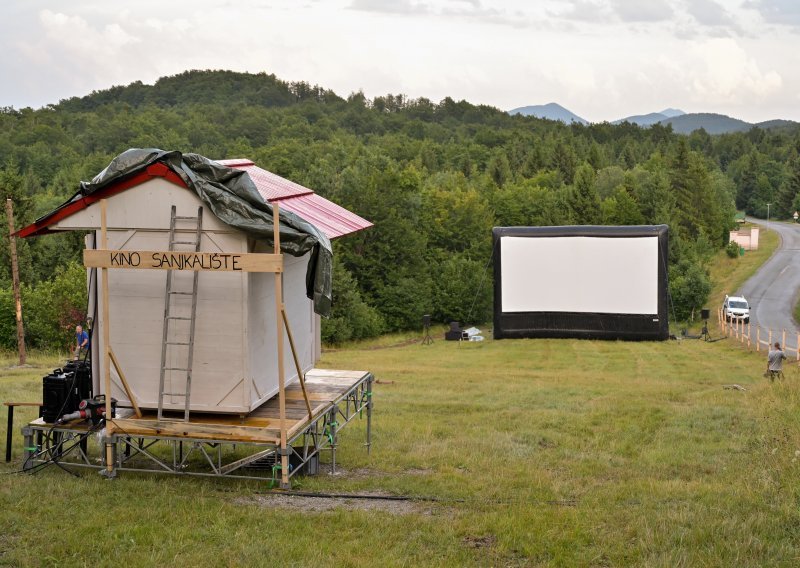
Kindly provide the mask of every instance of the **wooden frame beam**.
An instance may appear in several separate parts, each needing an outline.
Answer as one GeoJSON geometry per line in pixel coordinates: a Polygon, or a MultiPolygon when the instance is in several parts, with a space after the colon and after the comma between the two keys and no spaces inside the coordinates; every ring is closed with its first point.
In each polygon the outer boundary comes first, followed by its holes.
{"type": "Polygon", "coordinates": [[[231,272],[268,272],[279,273],[283,271],[283,258],[281,254],[250,253],[226,253],[167,251],[85,249],[83,256],[85,268],[143,269],[162,270],[231,272]]]}
{"type": "MultiPolygon", "coordinates": [[[[102,307],[103,369],[105,400],[105,435],[108,440],[113,432],[112,419],[111,390],[111,367],[109,307],[109,287],[108,272],[107,268],[101,268],[102,307]]],[[[103,198],[100,202],[101,212],[101,222],[100,249],[107,249],[107,201],[103,198]]],[[[113,445],[107,442],[105,447],[106,465],[105,473],[109,477],[114,477],[114,466],[113,445]]]]}

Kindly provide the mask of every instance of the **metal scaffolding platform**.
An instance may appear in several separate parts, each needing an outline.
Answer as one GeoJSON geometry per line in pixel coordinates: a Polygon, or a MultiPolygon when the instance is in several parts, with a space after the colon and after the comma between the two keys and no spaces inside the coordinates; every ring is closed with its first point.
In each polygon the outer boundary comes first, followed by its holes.
{"type": "MultiPolygon", "coordinates": [[[[49,424],[38,419],[23,427],[24,444],[23,469],[32,472],[51,463],[66,469],[92,468],[107,472],[140,472],[266,480],[288,488],[281,480],[282,458],[277,395],[246,416],[192,414],[190,422],[185,422],[182,415],[167,416],[159,420],[155,412],[146,412],[138,419],[127,409],[122,409],[106,428],[78,420],[59,425],[49,424]],[[113,449],[112,468],[108,467],[105,448],[109,444],[113,449]]],[[[368,453],[371,445],[372,394],[373,376],[370,372],[314,369],[306,375],[305,386],[314,411],[309,419],[301,387],[296,383],[286,388],[288,479],[299,473],[313,474],[318,471],[320,453],[330,451],[332,472],[336,466],[336,453],[339,431],[355,418],[366,416],[366,444],[368,453]]]]}

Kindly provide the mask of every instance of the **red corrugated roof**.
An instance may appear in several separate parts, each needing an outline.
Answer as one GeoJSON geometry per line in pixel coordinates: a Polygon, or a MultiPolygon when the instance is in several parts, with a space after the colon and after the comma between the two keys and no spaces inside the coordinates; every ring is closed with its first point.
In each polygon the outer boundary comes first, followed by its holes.
{"type": "Polygon", "coordinates": [[[254,182],[263,198],[271,203],[277,201],[280,207],[296,214],[306,221],[316,226],[332,239],[370,227],[372,223],[334,203],[316,194],[311,190],[257,166],[252,161],[244,159],[218,160],[218,162],[229,167],[246,171],[254,182]]]}
{"type": "Polygon", "coordinates": [[[257,166],[251,160],[239,159],[230,159],[226,160],[217,160],[218,163],[237,169],[246,171],[256,185],[262,197],[270,202],[314,193],[314,191],[284,178],[257,166]]]}
{"type": "MultiPolygon", "coordinates": [[[[281,208],[293,212],[325,233],[331,240],[372,226],[371,222],[316,194],[311,190],[257,166],[252,161],[244,159],[218,160],[218,162],[229,167],[246,171],[255,184],[261,196],[268,202],[278,202],[281,208]]],[[[154,177],[163,177],[172,182],[185,187],[183,181],[163,164],[158,163],[150,166],[142,172],[122,181],[108,186],[88,196],[80,197],[48,214],[15,233],[21,237],[34,236],[49,233],[51,225],[104,198],[149,180],[154,177]]]]}

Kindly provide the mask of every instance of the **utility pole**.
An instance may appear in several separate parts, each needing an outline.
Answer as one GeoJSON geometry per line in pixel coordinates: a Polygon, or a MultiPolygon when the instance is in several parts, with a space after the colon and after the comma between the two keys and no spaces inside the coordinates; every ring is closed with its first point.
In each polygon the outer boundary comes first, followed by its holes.
{"type": "Polygon", "coordinates": [[[26,353],[22,312],[19,274],[16,244],[16,238],[14,234],[13,205],[11,198],[7,198],[6,203],[6,209],[9,231],[9,240],[12,269],[12,282],[16,313],[17,336],[19,359],[19,366],[26,364],[26,353]]]}

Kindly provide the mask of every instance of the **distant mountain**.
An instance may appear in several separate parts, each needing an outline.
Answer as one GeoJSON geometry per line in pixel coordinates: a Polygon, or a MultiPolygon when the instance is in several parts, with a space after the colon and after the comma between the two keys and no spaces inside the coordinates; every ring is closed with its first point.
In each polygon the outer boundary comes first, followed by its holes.
{"type": "Polygon", "coordinates": [[[537,105],[520,107],[507,112],[512,115],[519,114],[525,116],[534,116],[538,118],[542,118],[552,120],[561,121],[567,124],[574,122],[585,125],[589,122],[578,116],[567,109],[556,103],[550,103],[543,105],[537,105]]]}
{"type": "Polygon", "coordinates": [[[665,115],[666,117],[670,118],[686,114],[688,114],[683,111],[678,109],[668,108],[659,112],[659,114],[665,115]]]}
{"type": "Polygon", "coordinates": [[[795,121],[780,119],[772,119],[774,120],[765,121],[753,124],[756,127],[769,130],[779,130],[793,128],[799,125],[795,121]]]}
{"type": "Polygon", "coordinates": [[[662,113],[651,113],[644,115],[636,115],[613,121],[612,124],[621,124],[625,122],[642,126],[649,126],[661,122],[670,118],[670,117],[662,113]]]}
{"type": "Polygon", "coordinates": [[[613,121],[612,124],[620,124],[626,122],[642,126],[650,126],[657,123],[660,123],[671,118],[681,116],[687,114],[683,111],[678,109],[668,108],[659,112],[655,112],[643,115],[635,115],[613,121]]]}
{"type": "Polygon", "coordinates": [[[753,124],[721,114],[709,113],[686,113],[680,110],[670,108],[657,113],[630,116],[613,122],[612,124],[620,124],[626,122],[644,127],[651,126],[655,124],[671,125],[674,132],[682,134],[688,134],[701,128],[710,134],[719,134],[745,131],[755,127],[766,129],[787,129],[795,127],[799,123],[788,120],[772,120],[753,124]]]}
{"type": "Polygon", "coordinates": [[[712,113],[690,113],[666,119],[659,123],[663,125],[671,125],[674,132],[682,134],[688,134],[701,128],[710,134],[721,134],[749,130],[753,125],[747,122],[724,115],[712,113]]]}
{"type": "MultiPolygon", "coordinates": [[[[776,119],[753,124],[748,122],[725,115],[713,113],[686,113],[680,109],[668,108],[661,111],[640,115],[634,115],[614,121],[611,124],[618,125],[626,122],[645,128],[656,124],[671,125],[674,132],[681,134],[688,134],[701,128],[712,135],[745,131],[755,127],[767,130],[784,130],[797,128],[800,123],[790,120],[776,119]]],[[[589,122],[556,103],[550,103],[545,105],[525,106],[508,111],[510,115],[518,114],[559,121],[569,124],[573,122],[585,125],[589,122]]]]}

